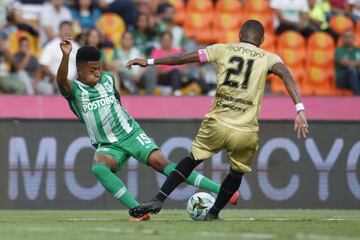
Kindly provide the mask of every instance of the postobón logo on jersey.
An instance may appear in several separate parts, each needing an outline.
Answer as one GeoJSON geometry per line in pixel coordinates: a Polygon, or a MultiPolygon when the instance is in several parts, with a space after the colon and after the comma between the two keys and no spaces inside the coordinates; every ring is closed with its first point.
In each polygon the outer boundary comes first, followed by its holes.
{"type": "Polygon", "coordinates": [[[115,100],[115,96],[113,94],[112,96],[108,96],[97,100],[95,101],[90,102],[86,104],[83,104],[83,108],[84,112],[92,111],[97,109],[98,108],[103,107],[107,105],[113,104],[115,100]]]}

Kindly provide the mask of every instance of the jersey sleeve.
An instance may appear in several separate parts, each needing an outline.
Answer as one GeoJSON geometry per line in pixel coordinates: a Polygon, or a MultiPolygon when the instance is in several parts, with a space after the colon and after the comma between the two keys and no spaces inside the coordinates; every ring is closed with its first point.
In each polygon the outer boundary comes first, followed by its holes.
{"type": "Polygon", "coordinates": [[[282,59],[277,55],[273,53],[268,53],[267,60],[267,66],[268,70],[271,70],[272,66],[277,63],[283,63],[282,59]]]}
{"type": "Polygon", "coordinates": [[[71,85],[70,92],[68,95],[62,95],[63,97],[69,101],[73,100],[75,95],[75,89],[76,85],[74,81],[71,81],[71,85]]]}
{"type": "Polygon", "coordinates": [[[201,49],[198,51],[199,55],[200,62],[204,63],[207,62],[217,62],[221,57],[224,52],[225,48],[225,45],[223,44],[217,44],[206,47],[206,49],[201,49]]]}

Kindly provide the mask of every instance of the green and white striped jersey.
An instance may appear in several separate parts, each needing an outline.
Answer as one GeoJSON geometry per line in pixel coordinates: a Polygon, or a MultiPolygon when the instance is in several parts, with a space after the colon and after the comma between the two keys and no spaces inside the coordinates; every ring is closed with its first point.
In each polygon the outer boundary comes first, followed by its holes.
{"type": "Polygon", "coordinates": [[[87,85],[77,80],[73,81],[70,95],[66,97],[70,106],[70,107],[75,114],[86,126],[88,134],[94,144],[103,143],[111,143],[116,142],[128,136],[134,129],[139,127],[138,123],[125,111],[120,104],[115,86],[114,78],[111,73],[106,72],[102,72],[98,83],[94,86],[87,85]]]}

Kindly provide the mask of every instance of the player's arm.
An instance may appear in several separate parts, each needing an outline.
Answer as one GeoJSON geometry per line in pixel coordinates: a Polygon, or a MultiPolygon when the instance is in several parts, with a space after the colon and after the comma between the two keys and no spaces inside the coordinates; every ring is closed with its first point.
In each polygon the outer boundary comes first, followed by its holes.
{"type": "Polygon", "coordinates": [[[293,101],[296,107],[297,115],[295,121],[294,129],[297,133],[298,138],[300,138],[301,133],[305,139],[309,131],[308,130],[308,124],[306,118],[304,105],[301,103],[301,99],[299,91],[297,86],[293,78],[293,77],[288,69],[283,63],[279,62],[278,62],[271,67],[271,71],[282,79],[285,85],[287,90],[293,101]]]}
{"type": "Polygon", "coordinates": [[[193,63],[200,62],[200,59],[199,52],[195,51],[197,52],[183,53],[171,54],[166,56],[154,59],[149,59],[137,58],[130,61],[125,65],[129,68],[134,65],[137,65],[142,67],[146,67],[150,65],[177,65],[189,63],[193,63]]]}
{"type": "Polygon", "coordinates": [[[71,38],[66,38],[61,41],[60,46],[63,55],[58,69],[56,77],[56,81],[60,91],[63,96],[67,97],[70,95],[71,91],[71,82],[67,79],[68,73],[69,58],[72,49],[71,38]]]}

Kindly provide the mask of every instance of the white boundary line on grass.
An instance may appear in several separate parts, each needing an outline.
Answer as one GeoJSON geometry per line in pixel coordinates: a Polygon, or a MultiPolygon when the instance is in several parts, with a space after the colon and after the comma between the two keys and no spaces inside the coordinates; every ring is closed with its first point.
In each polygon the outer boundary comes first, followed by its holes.
{"type": "Polygon", "coordinates": [[[298,240],[356,240],[360,239],[358,237],[354,237],[338,235],[326,235],[310,233],[302,233],[300,232],[296,234],[295,239],[298,240]]]}
{"type": "Polygon", "coordinates": [[[274,234],[270,233],[251,232],[236,233],[222,232],[198,232],[194,234],[200,234],[201,236],[208,237],[216,238],[227,237],[233,237],[243,239],[275,239],[276,237],[274,234]]]}
{"type": "MultiPolygon", "coordinates": [[[[320,218],[316,219],[312,218],[254,218],[250,217],[251,218],[226,219],[223,220],[224,222],[229,221],[360,221],[360,218],[347,218],[349,219],[341,218],[320,218]]],[[[151,219],[150,221],[171,221],[170,219],[166,219],[159,218],[155,219],[151,219]]],[[[172,219],[175,221],[194,221],[191,219],[172,219]]]]}
{"type": "Polygon", "coordinates": [[[116,220],[118,219],[102,218],[71,218],[69,219],[64,219],[67,221],[111,221],[116,220]]]}
{"type": "MultiPolygon", "coordinates": [[[[312,218],[254,218],[250,217],[250,218],[227,219],[224,219],[225,223],[227,221],[360,221],[360,218],[320,218],[316,219],[312,218]]],[[[117,221],[115,220],[121,221],[125,219],[121,219],[101,218],[68,218],[70,219],[65,219],[65,221],[117,221]]],[[[191,219],[168,219],[159,218],[155,219],[151,219],[150,221],[194,221],[191,219]]]]}

